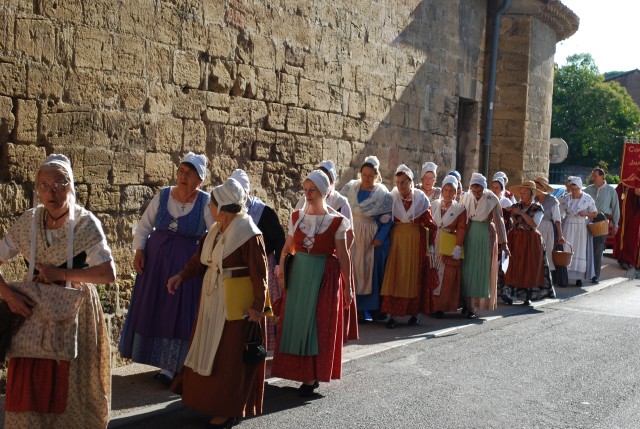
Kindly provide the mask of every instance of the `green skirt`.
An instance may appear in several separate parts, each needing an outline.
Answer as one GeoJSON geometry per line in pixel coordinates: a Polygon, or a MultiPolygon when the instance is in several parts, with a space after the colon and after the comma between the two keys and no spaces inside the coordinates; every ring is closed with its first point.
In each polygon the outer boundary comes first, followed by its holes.
{"type": "Polygon", "coordinates": [[[468,298],[490,298],[490,283],[491,260],[489,226],[488,222],[471,221],[467,231],[464,244],[465,258],[462,263],[462,283],[461,292],[463,297],[468,298]]]}
{"type": "Polygon", "coordinates": [[[287,353],[302,356],[313,356],[318,355],[318,338],[317,333],[316,310],[318,295],[324,274],[327,255],[306,254],[298,252],[295,256],[287,284],[286,301],[284,312],[284,320],[279,351],[283,353],[287,353]]]}

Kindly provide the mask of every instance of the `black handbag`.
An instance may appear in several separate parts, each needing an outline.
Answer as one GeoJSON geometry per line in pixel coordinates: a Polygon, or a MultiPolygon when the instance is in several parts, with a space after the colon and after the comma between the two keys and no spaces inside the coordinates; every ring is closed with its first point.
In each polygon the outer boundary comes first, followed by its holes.
{"type": "Polygon", "coordinates": [[[259,323],[249,321],[250,325],[247,335],[247,339],[245,342],[245,348],[243,352],[243,360],[246,365],[255,365],[264,362],[267,356],[267,351],[263,343],[263,336],[261,326],[259,323]]]}

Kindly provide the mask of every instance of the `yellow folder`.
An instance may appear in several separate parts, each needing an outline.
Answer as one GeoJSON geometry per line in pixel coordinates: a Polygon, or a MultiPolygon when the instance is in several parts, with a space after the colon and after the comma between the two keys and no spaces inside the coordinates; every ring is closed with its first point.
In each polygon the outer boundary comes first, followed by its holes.
{"type": "MultiPolygon", "coordinates": [[[[453,251],[456,245],[457,237],[455,234],[442,231],[440,233],[438,251],[441,255],[448,256],[453,256],[453,251]]],[[[463,249],[460,259],[464,259],[464,251],[463,249]]]]}
{"type": "MultiPolygon", "coordinates": [[[[253,286],[251,279],[248,275],[244,277],[227,278],[223,280],[225,292],[225,299],[227,316],[226,319],[230,321],[243,319],[246,309],[252,306],[254,301],[253,286]]],[[[264,316],[273,316],[271,308],[271,303],[269,294],[267,289],[267,294],[264,311],[264,316]]]]}

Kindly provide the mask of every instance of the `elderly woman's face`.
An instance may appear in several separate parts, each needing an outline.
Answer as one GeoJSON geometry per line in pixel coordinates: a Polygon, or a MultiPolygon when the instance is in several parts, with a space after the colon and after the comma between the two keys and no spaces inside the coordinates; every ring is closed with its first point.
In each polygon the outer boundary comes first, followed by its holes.
{"type": "Polygon", "coordinates": [[[315,183],[311,179],[306,179],[303,183],[302,187],[306,202],[311,205],[312,204],[316,204],[322,201],[323,197],[322,193],[319,190],[315,183]]]}
{"type": "Polygon", "coordinates": [[[532,192],[530,189],[526,188],[521,188],[519,193],[520,195],[520,200],[525,203],[527,203],[531,202],[532,198],[532,192]]]}
{"type": "Polygon", "coordinates": [[[185,163],[181,163],[177,170],[177,185],[185,191],[191,194],[201,185],[202,181],[195,170],[189,166],[185,163]]]}
{"type": "Polygon", "coordinates": [[[502,187],[499,182],[495,181],[491,183],[491,190],[496,196],[500,198],[502,195],[502,191],[503,193],[502,187]]]}
{"type": "Polygon", "coordinates": [[[433,172],[426,172],[422,177],[421,182],[423,191],[424,190],[431,190],[433,187],[436,178],[433,172]]]}
{"type": "Polygon", "coordinates": [[[68,196],[71,191],[71,188],[65,175],[59,170],[54,167],[44,166],[39,172],[36,185],[40,199],[47,210],[55,212],[68,206],[68,196]]]}
{"type": "Polygon", "coordinates": [[[570,187],[570,191],[573,197],[578,197],[580,196],[582,192],[581,188],[574,184],[571,184],[570,187]]]}
{"type": "Polygon", "coordinates": [[[375,181],[378,175],[375,169],[370,167],[366,166],[361,168],[360,174],[361,176],[361,188],[364,188],[366,190],[372,189],[374,187],[375,181]]]}
{"type": "Polygon", "coordinates": [[[484,189],[481,185],[477,184],[472,184],[470,187],[472,193],[476,199],[478,199],[482,197],[484,190],[484,189]]]}
{"type": "Polygon", "coordinates": [[[400,173],[402,174],[395,176],[395,183],[398,190],[400,194],[404,197],[408,196],[412,190],[412,180],[409,176],[404,173],[400,173]]]}

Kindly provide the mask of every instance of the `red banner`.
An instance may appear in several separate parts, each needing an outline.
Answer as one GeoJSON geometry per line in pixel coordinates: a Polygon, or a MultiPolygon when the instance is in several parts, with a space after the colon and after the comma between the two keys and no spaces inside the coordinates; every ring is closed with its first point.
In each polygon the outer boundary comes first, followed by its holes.
{"type": "Polygon", "coordinates": [[[624,143],[624,146],[620,178],[624,185],[634,188],[640,188],[640,144],[636,143],[624,143]]]}

